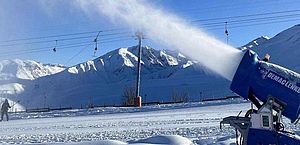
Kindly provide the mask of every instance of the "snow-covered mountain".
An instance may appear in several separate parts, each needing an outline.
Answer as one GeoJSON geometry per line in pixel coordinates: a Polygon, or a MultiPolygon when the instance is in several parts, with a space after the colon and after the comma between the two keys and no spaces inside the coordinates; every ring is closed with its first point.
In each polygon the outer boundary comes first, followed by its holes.
{"type": "MultiPolygon", "coordinates": [[[[62,106],[67,107],[85,107],[87,104],[102,105],[122,104],[122,94],[125,89],[135,86],[137,62],[137,46],[126,48],[120,48],[104,55],[94,60],[85,62],[68,68],[59,73],[45,77],[41,77],[31,81],[22,95],[27,96],[25,100],[19,97],[20,102],[26,102],[26,107],[32,108],[37,106],[41,107],[43,106],[58,107],[62,106]]],[[[171,101],[171,95],[174,90],[179,93],[188,93],[190,100],[199,101],[201,92],[209,93],[213,92],[215,97],[223,95],[230,92],[223,92],[224,85],[229,84],[222,79],[211,75],[207,76],[204,71],[200,69],[196,62],[190,60],[181,54],[175,52],[164,50],[158,50],[145,46],[142,50],[142,78],[141,95],[145,101],[171,101]],[[213,79],[215,82],[208,82],[213,79]],[[211,87],[213,84],[215,87],[211,87]]]]}
{"type": "MultiPolygon", "coordinates": [[[[122,48],[112,51],[94,60],[85,62],[71,67],[66,68],[62,66],[45,65],[32,61],[24,61],[20,60],[10,61],[3,61],[3,66],[12,66],[8,69],[2,69],[1,74],[7,74],[10,78],[6,77],[7,82],[1,83],[3,89],[5,85],[11,85],[5,89],[10,91],[1,93],[3,97],[7,97],[16,102],[18,102],[26,108],[45,107],[84,107],[88,104],[101,105],[121,104],[123,91],[127,88],[134,87],[136,78],[137,52],[137,47],[135,47],[122,48]],[[20,88],[18,92],[15,92],[16,88],[20,88]]],[[[142,78],[141,95],[145,101],[171,101],[171,94],[176,90],[177,93],[188,93],[190,100],[200,100],[201,95],[208,94],[212,94],[217,97],[229,92],[223,92],[224,85],[229,85],[223,79],[212,75],[207,75],[197,64],[197,62],[191,60],[179,53],[167,50],[156,50],[150,47],[146,46],[142,50],[142,78]],[[214,88],[210,87],[214,84],[214,88]]]]}
{"type": "Polygon", "coordinates": [[[254,48],[258,46],[262,45],[270,39],[270,38],[266,36],[263,36],[259,37],[250,42],[242,47],[242,49],[249,49],[254,48]]]}
{"type": "Polygon", "coordinates": [[[264,57],[265,54],[270,54],[271,58],[270,61],[293,70],[297,72],[300,72],[300,57],[299,59],[300,53],[300,24],[292,27],[283,31],[272,38],[268,39],[267,37],[260,37],[252,41],[246,45],[241,48],[246,49],[251,49],[258,53],[260,57],[264,57]]]}
{"type": "MultiPolygon", "coordinates": [[[[129,81],[135,79],[136,75],[136,68],[138,59],[137,54],[137,48],[135,45],[134,47],[124,48],[120,48],[116,50],[110,52],[92,61],[90,61],[68,68],[67,72],[74,74],[80,74],[85,73],[89,71],[93,71],[103,76],[99,77],[108,83],[111,83],[123,81],[129,81]]],[[[167,78],[172,76],[176,72],[183,68],[186,68],[194,64],[196,62],[191,61],[184,56],[179,53],[175,53],[170,51],[164,50],[156,50],[145,45],[142,50],[142,74],[144,78],[151,79],[167,78]]]]}
{"type": "Polygon", "coordinates": [[[0,61],[0,79],[1,81],[5,80],[20,79],[29,80],[33,80],[37,78],[45,76],[50,75],[63,71],[66,67],[59,65],[43,64],[35,61],[29,60],[23,60],[17,59],[15,60],[4,60],[0,61]]]}
{"type": "MultiPolygon", "coordinates": [[[[73,107],[77,108],[87,106],[88,104],[101,105],[122,104],[122,94],[126,88],[134,87],[136,78],[137,52],[137,46],[126,48],[120,48],[110,52],[94,60],[89,61],[70,67],[66,67],[58,65],[47,65],[28,60],[0,61],[0,83],[1,97],[10,99],[24,108],[48,107],[73,107]]],[[[166,50],[156,50],[145,45],[142,50],[142,66],[141,95],[144,102],[161,101],[172,101],[172,94],[184,94],[188,97],[189,101],[198,101],[207,97],[221,97],[232,94],[229,89],[229,82],[221,78],[208,73],[194,61],[177,52],[166,50]]],[[[296,25],[278,34],[273,38],[269,38],[265,36],[257,38],[240,48],[245,49],[251,49],[255,51],[262,57],[268,52],[271,56],[271,61],[296,71],[300,71],[299,57],[300,55],[300,25],[296,25]]]]}
{"type": "MultiPolygon", "coordinates": [[[[11,99],[14,98],[25,91],[25,88],[29,82],[41,77],[47,76],[64,71],[66,67],[59,65],[43,64],[35,61],[29,60],[23,60],[17,59],[15,60],[4,60],[0,61],[0,96],[3,100],[3,98],[7,98],[11,99]]],[[[16,105],[20,108],[21,106],[16,105]]]]}

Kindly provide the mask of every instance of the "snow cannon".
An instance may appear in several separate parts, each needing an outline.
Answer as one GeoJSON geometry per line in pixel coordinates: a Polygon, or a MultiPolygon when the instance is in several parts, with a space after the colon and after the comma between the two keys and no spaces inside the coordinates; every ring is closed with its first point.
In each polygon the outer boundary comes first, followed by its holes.
{"type": "Polygon", "coordinates": [[[282,121],[282,115],[290,119],[292,123],[297,123],[299,119],[300,107],[299,109],[300,99],[300,74],[297,73],[280,66],[268,62],[268,59],[261,60],[255,52],[247,49],[236,71],[231,84],[230,89],[237,94],[246,99],[251,101],[256,107],[254,110],[254,106],[246,112],[245,117],[239,117],[233,116],[224,118],[221,124],[229,124],[236,128],[238,138],[236,143],[244,145],[265,144],[275,144],[279,145],[284,144],[295,145],[300,143],[299,137],[293,133],[285,130],[282,121]]]}
{"type": "Polygon", "coordinates": [[[230,89],[239,95],[246,99],[248,99],[253,102],[256,107],[260,109],[261,105],[258,101],[259,100],[264,103],[266,103],[268,99],[273,99],[273,101],[277,101],[281,105],[282,115],[288,118],[293,122],[298,118],[300,111],[299,105],[300,103],[300,74],[296,73],[292,71],[277,65],[260,60],[258,56],[255,52],[249,50],[245,52],[245,53],[240,64],[239,65],[231,84],[230,89]]]}

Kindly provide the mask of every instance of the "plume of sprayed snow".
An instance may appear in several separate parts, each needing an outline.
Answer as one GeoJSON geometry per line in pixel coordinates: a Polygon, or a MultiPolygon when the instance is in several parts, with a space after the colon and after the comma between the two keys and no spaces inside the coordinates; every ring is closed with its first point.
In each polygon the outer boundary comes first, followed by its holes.
{"type": "Polygon", "coordinates": [[[205,67],[231,81],[240,62],[243,55],[241,51],[234,48],[210,36],[198,28],[196,28],[188,24],[183,20],[173,15],[169,14],[157,9],[145,1],[139,0],[91,0],[93,1],[77,0],[83,10],[90,13],[91,11],[106,15],[114,21],[126,24],[130,27],[141,31],[153,40],[159,43],[176,49],[187,56],[197,61],[205,67]]]}

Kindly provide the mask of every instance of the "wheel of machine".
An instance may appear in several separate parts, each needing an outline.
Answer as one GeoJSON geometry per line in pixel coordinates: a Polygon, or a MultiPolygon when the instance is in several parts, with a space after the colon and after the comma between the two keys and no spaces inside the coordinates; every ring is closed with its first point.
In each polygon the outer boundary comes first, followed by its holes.
{"type": "Polygon", "coordinates": [[[250,117],[251,114],[256,113],[257,113],[257,110],[255,109],[250,109],[246,112],[245,117],[250,117]]]}

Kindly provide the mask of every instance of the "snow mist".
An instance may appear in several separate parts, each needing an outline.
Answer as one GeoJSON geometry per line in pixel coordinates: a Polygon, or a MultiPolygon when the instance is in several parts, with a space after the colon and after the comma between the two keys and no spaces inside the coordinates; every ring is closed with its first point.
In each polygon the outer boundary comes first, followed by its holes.
{"type": "Polygon", "coordinates": [[[185,55],[197,61],[205,67],[227,79],[232,80],[234,75],[243,55],[241,51],[230,46],[210,36],[198,28],[191,26],[183,20],[175,16],[157,9],[145,1],[141,0],[95,0],[91,1],[81,0],[77,0],[83,10],[87,12],[91,12],[91,10],[96,10],[97,13],[106,15],[116,22],[123,23],[137,30],[141,30],[147,37],[159,43],[176,49],[185,55]]]}

